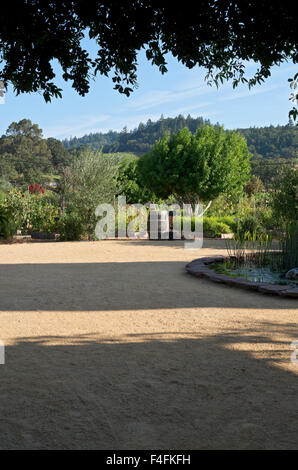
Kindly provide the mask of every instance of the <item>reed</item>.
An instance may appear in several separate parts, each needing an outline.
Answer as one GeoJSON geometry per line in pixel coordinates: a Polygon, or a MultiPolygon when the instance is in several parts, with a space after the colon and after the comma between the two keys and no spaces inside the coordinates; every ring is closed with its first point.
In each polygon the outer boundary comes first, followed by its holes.
{"type": "Polygon", "coordinates": [[[248,232],[244,233],[237,231],[234,235],[233,239],[225,239],[226,247],[229,257],[235,262],[236,266],[259,267],[257,268],[268,267],[273,271],[284,273],[293,268],[298,266],[298,223],[291,223],[286,226],[285,230],[280,237],[278,246],[274,249],[273,244],[273,238],[271,234],[265,233],[257,235],[254,231],[252,234],[248,232]]]}

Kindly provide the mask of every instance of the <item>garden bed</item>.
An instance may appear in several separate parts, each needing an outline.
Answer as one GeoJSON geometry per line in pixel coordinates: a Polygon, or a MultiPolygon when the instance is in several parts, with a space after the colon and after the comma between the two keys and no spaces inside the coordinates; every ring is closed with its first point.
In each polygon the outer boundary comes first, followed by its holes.
{"type": "Polygon", "coordinates": [[[207,278],[215,282],[223,283],[233,287],[237,287],[257,291],[262,293],[278,295],[285,297],[289,297],[298,298],[298,288],[294,286],[250,281],[240,277],[232,277],[228,275],[216,273],[210,265],[221,262],[229,258],[226,257],[218,256],[212,258],[208,257],[196,259],[186,265],[187,272],[199,278],[207,278]]]}

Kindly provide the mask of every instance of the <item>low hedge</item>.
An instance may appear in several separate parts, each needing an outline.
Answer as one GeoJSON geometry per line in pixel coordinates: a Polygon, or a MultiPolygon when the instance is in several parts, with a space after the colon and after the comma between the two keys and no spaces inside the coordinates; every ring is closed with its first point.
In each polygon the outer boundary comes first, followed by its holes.
{"type": "MultiPolygon", "coordinates": [[[[235,222],[233,216],[227,216],[223,217],[203,217],[203,231],[205,236],[212,237],[220,237],[221,234],[231,233],[235,231],[237,222],[235,222]]],[[[177,216],[175,219],[178,223],[182,220],[184,221],[184,225],[190,221],[190,217],[184,217],[182,218],[177,216]]],[[[194,231],[195,229],[195,224],[196,218],[192,216],[191,221],[191,230],[194,231]]]]}

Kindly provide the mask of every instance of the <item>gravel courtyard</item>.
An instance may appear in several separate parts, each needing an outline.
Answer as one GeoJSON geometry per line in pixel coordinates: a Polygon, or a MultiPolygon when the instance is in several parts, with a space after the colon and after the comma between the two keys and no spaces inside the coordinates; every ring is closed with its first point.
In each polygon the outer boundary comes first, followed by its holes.
{"type": "Polygon", "coordinates": [[[185,272],[185,264],[195,258],[225,253],[224,242],[207,240],[201,250],[185,250],[181,241],[113,241],[58,243],[33,243],[0,245],[0,339],[5,345],[6,363],[0,366],[0,449],[293,449],[298,448],[298,365],[289,360],[293,351],[291,343],[298,340],[298,301],[238,289],[192,277],[185,272]]]}

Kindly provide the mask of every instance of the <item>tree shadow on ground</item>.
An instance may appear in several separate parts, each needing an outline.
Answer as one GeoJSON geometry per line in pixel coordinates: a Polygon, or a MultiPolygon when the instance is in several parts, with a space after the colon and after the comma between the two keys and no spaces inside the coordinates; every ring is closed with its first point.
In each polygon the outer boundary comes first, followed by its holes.
{"type": "Polygon", "coordinates": [[[289,362],[291,351],[290,342],[298,337],[297,324],[257,323],[256,328],[246,330],[228,331],[210,337],[192,333],[170,332],[158,334],[129,335],[118,338],[104,337],[88,334],[75,337],[49,336],[16,338],[15,344],[6,347],[6,364],[0,366],[1,386],[0,415],[0,449],[203,449],[296,449],[298,442],[298,382],[297,378],[298,364],[292,371],[281,368],[289,362]],[[275,340],[270,331],[281,338],[275,340]]]}
{"type": "MultiPolygon", "coordinates": [[[[116,240],[121,244],[134,244],[146,247],[146,246],[167,247],[178,249],[184,248],[184,243],[192,243],[194,240],[166,240],[168,239],[163,240],[145,239],[133,239],[121,240],[116,240]]],[[[202,248],[207,249],[213,249],[222,250],[226,253],[222,253],[227,255],[226,245],[223,239],[218,239],[204,238],[202,248]]],[[[198,248],[194,248],[196,251],[196,255],[199,256],[198,248]]],[[[104,242],[109,241],[108,239],[104,242]]]]}

